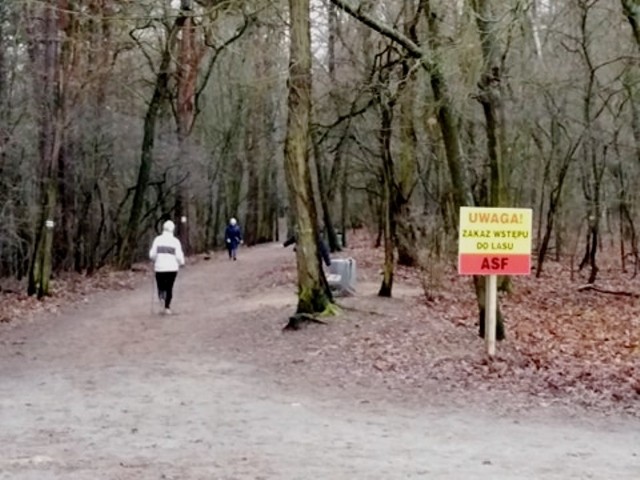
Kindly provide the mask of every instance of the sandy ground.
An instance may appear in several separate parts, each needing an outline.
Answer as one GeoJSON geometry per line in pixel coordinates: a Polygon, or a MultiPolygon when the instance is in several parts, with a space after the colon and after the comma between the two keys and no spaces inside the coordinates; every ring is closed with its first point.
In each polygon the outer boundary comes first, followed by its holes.
{"type": "Polygon", "coordinates": [[[640,421],[628,418],[514,414],[497,418],[472,405],[443,405],[437,402],[410,406],[389,401],[369,390],[364,401],[362,390],[305,387],[304,368],[282,376],[255,362],[256,356],[247,354],[242,332],[251,330],[252,322],[269,323],[275,336],[296,301],[289,288],[268,285],[268,272],[280,263],[292,261],[292,252],[275,245],[242,250],[239,262],[229,262],[222,256],[188,268],[179,274],[174,308],[178,315],[165,317],[151,314],[152,281],[134,291],[102,293],[55,316],[13,326],[0,325],[0,479],[14,480],[81,479],[302,479],[559,479],[640,479],[640,421]],[[251,287],[262,277],[262,287],[251,287]]]}

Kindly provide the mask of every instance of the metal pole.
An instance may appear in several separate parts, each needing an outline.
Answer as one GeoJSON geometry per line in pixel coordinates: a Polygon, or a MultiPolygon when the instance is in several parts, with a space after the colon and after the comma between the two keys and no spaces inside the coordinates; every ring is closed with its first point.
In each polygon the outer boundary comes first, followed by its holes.
{"type": "Polygon", "coordinates": [[[497,296],[497,275],[488,275],[486,278],[485,292],[486,296],[485,309],[485,338],[488,356],[495,356],[496,344],[497,296]]]}

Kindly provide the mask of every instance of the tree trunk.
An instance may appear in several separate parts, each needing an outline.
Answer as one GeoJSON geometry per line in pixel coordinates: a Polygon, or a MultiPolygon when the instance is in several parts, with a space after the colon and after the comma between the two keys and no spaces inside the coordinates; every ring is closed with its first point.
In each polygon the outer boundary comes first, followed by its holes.
{"type": "Polygon", "coordinates": [[[225,221],[228,222],[231,217],[237,216],[240,208],[241,196],[241,191],[245,173],[245,162],[235,154],[230,151],[224,161],[225,165],[224,171],[226,184],[224,188],[225,192],[224,201],[225,201],[224,210],[225,221]]]}
{"type": "MultiPolygon", "coordinates": [[[[245,153],[247,177],[246,212],[244,227],[244,240],[247,245],[255,245],[258,241],[258,234],[261,205],[261,192],[260,171],[264,153],[263,138],[263,125],[265,121],[263,102],[262,89],[260,85],[254,91],[248,93],[249,99],[246,110],[245,153]]],[[[260,55],[254,53],[253,60],[253,75],[257,78],[261,77],[260,55]]],[[[262,43],[260,32],[254,32],[251,38],[254,44],[259,47],[262,43]]]]}
{"type": "Polygon", "coordinates": [[[640,93],[637,84],[637,80],[640,76],[640,71],[637,70],[637,67],[630,67],[634,68],[634,72],[625,75],[623,81],[623,85],[627,93],[629,100],[629,107],[631,115],[631,128],[634,138],[636,154],[636,160],[640,161],[640,93]]]}
{"type": "MultiPolygon", "coordinates": [[[[579,269],[580,270],[589,265],[590,271],[588,279],[589,284],[595,283],[599,269],[597,265],[597,258],[598,246],[600,238],[601,196],[601,183],[607,159],[603,159],[599,165],[598,162],[596,148],[593,139],[587,146],[590,151],[591,162],[589,176],[583,180],[584,193],[588,206],[588,229],[585,247],[585,254],[580,264],[579,269]]],[[[605,151],[604,156],[606,156],[606,146],[605,151]]]]}
{"type": "MultiPolygon", "coordinates": [[[[631,125],[636,147],[636,157],[640,161],[640,107],[638,104],[640,101],[638,90],[638,79],[640,72],[636,64],[630,64],[628,73],[623,74],[622,80],[623,86],[628,94],[631,113],[631,125]]],[[[638,50],[640,51],[640,0],[621,0],[623,11],[629,22],[638,50]]]]}
{"type": "Polygon", "coordinates": [[[573,153],[571,153],[569,158],[565,158],[557,178],[555,186],[549,194],[549,202],[547,210],[547,218],[544,235],[540,244],[537,261],[536,276],[538,279],[542,274],[544,262],[545,261],[554,227],[558,208],[559,207],[565,179],[568,171],[573,153]]]}
{"type": "Polygon", "coordinates": [[[621,0],[624,15],[626,16],[631,27],[634,38],[637,45],[640,50],[640,2],[637,0],[621,0]]]}
{"type": "Polygon", "coordinates": [[[30,271],[28,286],[28,295],[35,295],[39,298],[49,295],[51,272],[52,274],[52,259],[53,233],[54,224],[49,224],[55,216],[58,186],[56,176],[50,174],[46,182],[46,187],[44,204],[42,210],[42,220],[35,251],[30,271]]]}
{"type": "Polygon", "coordinates": [[[9,140],[9,133],[6,127],[8,118],[8,102],[10,94],[8,89],[7,72],[6,49],[4,31],[5,23],[8,19],[6,2],[0,2],[0,179],[3,173],[6,155],[6,146],[9,140]]]}
{"type": "Polygon", "coordinates": [[[536,278],[540,278],[542,274],[544,262],[548,251],[554,226],[555,217],[558,203],[557,202],[556,195],[552,192],[550,195],[549,205],[547,210],[545,230],[539,248],[538,253],[536,273],[536,278]]]}
{"type": "Polygon", "coordinates": [[[380,102],[381,114],[381,125],[379,133],[379,138],[382,160],[382,177],[383,181],[382,190],[382,228],[384,243],[384,256],[383,277],[381,286],[379,290],[378,295],[382,297],[392,297],[392,291],[394,274],[395,226],[395,211],[396,207],[394,204],[394,182],[393,161],[391,149],[392,119],[392,113],[393,105],[381,98],[380,102]]]}
{"type": "Polygon", "coordinates": [[[205,218],[206,218],[205,225],[204,247],[205,251],[210,250],[214,245],[216,233],[214,226],[215,208],[219,209],[219,205],[214,207],[214,184],[209,179],[209,183],[207,196],[205,218]]]}
{"type": "MultiPolygon", "coordinates": [[[[261,194],[260,200],[261,206],[261,211],[259,219],[258,238],[258,242],[263,243],[269,242],[277,240],[278,210],[278,165],[275,155],[267,153],[265,156],[261,173],[261,184],[260,188],[261,194]]],[[[273,124],[275,116],[274,108],[269,99],[269,92],[266,88],[262,94],[262,99],[264,114],[263,136],[264,152],[274,152],[277,148],[276,141],[273,135],[273,124]]],[[[273,71],[273,66],[264,59],[263,69],[264,75],[269,76],[273,71]]]]}
{"type": "MultiPolygon", "coordinates": [[[[370,192],[367,195],[371,216],[375,217],[376,237],[374,243],[374,248],[379,248],[382,244],[384,229],[384,200],[381,195],[374,194],[370,192]]],[[[382,181],[382,185],[384,185],[384,178],[382,181]]]]}
{"type": "MultiPolygon", "coordinates": [[[[396,42],[404,48],[410,56],[419,59],[423,67],[430,77],[430,83],[436,107],[437,117],[445,147],[446,157],[452,184],[454,202],[457,207],[474,205],[461,148],[461,140],[452,99],[444,76],[441,69],[443,49],[441,45],[442,37],[440,30],[442,21],[433,8],[430,0],[420,0],[420,8],[426,20],[427,25],[426,36],[426,44],[429,48],[428,52],[420,45],[412,39],[377,20],[362,9],[353,8],[346,0],[330,0],[336,5],[363,23],[396,42]]],[[[485,299],[483,295],[477,295],[477,300],[480,312],[480,321],[482,328],[484,324],[484,311],[485,299]]],[[[498,320],[502,319],[498,306],[498,320]]],[[[458,210],[454,215],[458,217],[458,210]]]]}
{"type": "Polygon", "coordinates": [[[586,70],[586,76],[587,80],[583,97],[583,120],[586,132],[586,140],[583,146],[583,158],[585,162],[582,172],[583,180],[583,192],[587,206],[588,224],[588,234],[586,245],[585,257],[581,263],[580,270],[589,263],[591,267],[588,283],[594,283],[596,279],[598,270],[596,261],[600,230],[602,178],[605,169],[607,146],[603,147],[602,160],[599,153],[597,126],[598,114],[593,110],[598,106],[595,102],[598,93],[597,90],[599,81],[596,75],[597,71],[591,50],[592,40],[591,33],[587,26],[591,7],[587,4],[580,4],[580,51],[586,70]]]}
{"type": "Polygon", "coordinates": [[[485,119],[485,126],[490,174],[489,191],[489,206],[496,207],[503,207],[508,206],[508,201],[504,178],[504,112],[502,98],[502,75],[500,61],[500,49],[498,40],[496,36],[496,22],[490,0],[473,0],[472,4],[475,11],[476,21],[481,40],[484,68],[479,84],[480,94],[478,98],[482,106],[485,119]]]}
{"type": "MultiPolygon", "coordinates": [[[[195,120],[195,101],[199,66],[204,55],[204,48],[198,46],[196,32],[197,27],[192,14],[192,0],[181,0],[180,15],[184,17],[184,21],[180,27],[180,36],[177,59],[177,96],[176,117],[178,148],[178,165],[186,165],[187,155],[187,141],[191,133],[195,120]]],[[[189,197],[188,186],[186,182],[180,182],[177,188],[176,196],[175,213],[177,224],[177,236],[181,242],[184,252],[188,255],[191,250],[189,230],[190,230],[189,207],[189,197]]]]}
{"type": "Polygon", "coordinates": [[[54,263],[53,268],[67,271],[73,268],[76,249],[79,245],[75,243],[74,233],[74,227],[75,223],[78,218],[78,213],[76,209],[77,199],[77,190],[75,166],[73,160],[74,156],[74,145],[66,141],[64,146],[61,147],[58,157],[58,182],[59,188],[58,195],[58,199],[60,217],[59,228],[56,229],[54,237],[54,247],[53,251],[54,263]]]}
{"type": "Polygon", "coordinates": [[[259,158],[259,155],[253,147],[247,145],[247,194],[246,213],[244,229],[244,239],[247,245],[251,246],[257,244],[258,230],[258,224],[260,205],[260,189],[259,176],[257,171],[259,158]]]}
{"type": "MultiPolygon", "coordinates": [[[[317,129],[312,129],[311,135],[313,144],[314,160],[318,185],[318,191],[324,228],[330,251],[335,252],[340,251],[341,247],[333,220],[335,200],[333,189],[336,180],[335,175],[340,168],[341,155],[338,147],[335,152],[333,166],[330,172],[328,166],[328,157],[322,149],[321,141],[318,134],[317,129]]],[[[338,36],[338,18],[335,6],[330,1],[327,5],[328,28],[327,49],[327,67],[332,89],[336,86],[336,57],[335,53],[338,36]]],[[[330,95],[335,95],[331,90],[330,95]]]]}
{"type": "Polygon", "coordinates": [[[332,298],[319,260],[317,240],[317,214],[313,194],[309,163],[311,99],[311,54],[310,9],[309,0],[289,0],[290,24],[290,37],[289,84],[287,131],[285,142],[285,172],[291,207],[294,211],[297,240],[296,254],[298,278],[298,299],[297,314],[323,312],[331,308],[332,298]]]}
{"type": "MultiPolygon", "coordinates": [[[[500,46],[496,33],[497,23],[490,0],[473,0],[472,3],[476,18],[476,22],[480,36],[484,66],[479,85],[480,93],[478,97],[483,109],[487,142],[487,153],[489,169],[489,200],[488,205],[492,207],[505,207],[509,206],[504,176],[504,141],[505,133],[502,85],[501,57],[500,46]]],[[[500,276],[499,289],[508,292],[511,288],[510,276],[500,276]]]]}
{"type": "Polygon", "coordinates": [[[62,90],[60,66],[59,16],[55,5],[44,5],[41,13],[38,45],[33,46],[36,52],[35,63],[36,74],[40,81],[35,81],[36,97],[39,101],[40,113],[39,149],[41,169],[41,195],[42,199],[40,221],[37,229],[35,246],[29,272],[28,295],[37,294],[38,298],[49,295],[50,280],[52,269],[52,261],[53,229],[55,225],[58,190],[58,176],[59,160],[62,138],[62,90]]]}
{"type": "Polygon", "coordinates": [[[349,171],[349,164],[348,159],[345,159],[341,179],[340,197],[341,199],[341,223],[342,243],[342,247],[345,248],[348,246],[347,236],[348,237],[347,231],[350,226],[349,215],[349,202],[348,204],[349,197],[348,193],[349,171]]]}
{"type": "Polygon", "coordinates": [[[130,213],[118,255],[118,266],[122,269],[130,269],[135,258],[140,222],[142,218],[145,197],[152,169],[156,126],[162,108],[170,96],[169,90],[170,68],[173,55],[173,46],[178,32],[186,21],[185,15],[179,14],[168,34],[155,82],[153,94],[144,119],[143,136],[139,169],[130,213]]]}
{"type": "Polygon", "coordinates": [[[622,243],[628,235],[631,246],[631,250],[630,254],[632,255],[634,262],[634,271],[633,276],[636,276],[640,260],[640,254],[638,250],[637,230],[628,206],[626,202],[621,204],[620,221],[627,224],[628,229],[624,229],[626,233],[621,240],[622,243]]]}
{"type": "MultiPolygon", "coordinates": [[[[278,171],[276,162],[273,155],[268,155],[265,161],[264,170],[262,176],[262,190],[261,204],[263,205],[259,222],[259,231],[258,241],[262,243],[274,241],[278,241],[277,235],[278,215],[278,194],[277,189],[278,171]]],[[[276,148],[271,139],[267,139],[268,151],[272,151],[276,148]]]]}
{"type": "Polygon", "coordinates": [[[322,213],[325,231],[331,252],[335,252],[341,250],[333,223],[332,216],[332,208],[328,190],[328,182],[326,178],[325,163],[326,159],[323,153],[316,134],[312,130],[312,138],[314,153],[314,161],[316,168],[316,172],[318,184],[318,190],[322,213]]]}
{"type": "MultiPolygon", "coordinates": [[[[473,206],[473,201],[462,156],[461,145],[458,127],[455,117],[451,99],[446,83],[439,66],[440,38],[440,20],[436,13],[432,11],[429,0],[423,0],[429,29],[428,36],[428,42],[432,50],[436,55],[436,59],[429,69],[432,90],[437,106],[437,116],[444,142],[446,155],[454,191],[454,198],[457,208],[456,219],[460,206],[473,206]]],[[[479,335],[484,337],[485,302],[484,287],[485,279],[474,278],[474,282],[479,313],[479,335]]],[[[497,330],[496,339],[500,340],[504,339],[504,326],[500,307],[497,305],[497,330]]]]}
{"type": "MultiPolygon", "coordinates": [[[[111,68],[115,51],[112,16],[114,12],[109,0],[101,0],[90,5],[90,13],[97,19],[91,26],[89,37],[90,47],[87,52],[87,61],[93,74],[97,74],[95,85],[91,90],[89,101],[91,116],[96,126],[96,130],[91,132],[89,153],[85,158],[84,167],[89,173],[80,180],[82,187],[80,219],[77,223],[75,247],[79,249],[76,270],[85,270],[89,276],[97,267],[100,248],[106,223],[106,208],[102,193],[101,184],[110,172],[114,154],[115,134],[105,134],[111,125],[111,120],[104,112],[108,110],[107,101],[107,85],[112,73],[111,68]],[[95,222],[83,221],[93,216],[97,217],[95,222]]],[[[81,50],[85,47],[80,43],[76,43],[76,50],[81,50]]]]}
{"type": "MultiPolygon", "coordinates": [[[[445,149],[446,157],[453,188],[455,202],[457,207],[474,205],[461,149],[459,129],[451,99],[444,76],[440,71],[439,59],[428,67],[430,82],[436,105],[437,118],[440,128],[445,149]]],[[[428,44],[437,57],[441,49],[439,36],[440,22],[437,16],[429,7],[429,1],[426,1],[427,7],[425,11],[429,25],[428,44]]]]}
{"type": "Polygon", "coordinates": [[[218,247],[219,233],[223,230],[225,223],[224,219],[220,219],[223,215],[222,209],[224,204],[223,199],[225,198],[224,191],[223,183],[220,181],[220,188],[218,192],[215,204],[215,213],[213,227],[212,238],[212,242],[211,247],[214,248],[218,247]]]}
{"type": "Polygon", "coordinates": [[[594,217],[590,216],[588,220],[588,228],[585,245],[585,253],[579,266],[579,270],[583,269],[588,265],[591,267],[587,283],[594,284],[597,276],[598,269],[596,261],[598,245],[599,231],[598,227],[599,222],[595,221],[594,217]]]}
{"type": "MultiPolygon", "coordinates": [[[[395,196],[395,216],[394,220],[396,243],[398,254],[398,264],[411,267],[418,265],[419,261],[419,249],[417,243],[416,227],[411,216],[411,208],[410,201],[417,182],[418,169],[417,162],[417,150],[418,142],[414,119],[414,110],[416,90],[415,76],[412,72],[411,58],[405,58],[402,62],[401,90],[399,94],[400,111],[399,116],[399,131],[400,147],[398,164],[395,174],[397,181],[395,196]]],[[[413,6],[414,2],[410,2],[411,8],[405,8],[404,15],[404,32],[408,37],[417,42],[417,24],[419,17],[414,10],[413,6]]]]}

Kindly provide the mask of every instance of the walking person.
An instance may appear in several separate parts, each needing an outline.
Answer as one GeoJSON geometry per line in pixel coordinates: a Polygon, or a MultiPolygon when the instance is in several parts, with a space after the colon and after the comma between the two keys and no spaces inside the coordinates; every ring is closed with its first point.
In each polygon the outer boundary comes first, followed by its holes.
{"type": "Polygon", "coordinates": [[[175,226],[174,222],[170,220],[164,222],[162,234],[155,238],[149,253],[149,257],[154,263],[154,269],[159,299],[163,303],[164,309],[164,313],[169,316],[172,313],[170,308],[173,295],[173,288],[179,268],[185,264],[185,260],[184,255],[180,241],[174,236],[175,226]]]}
{"type": "Polygon", "coordinates": [[[240,228],[235,218],[231,218],[225,230],[225,242],[229,255],[229,259],[235,261],[237,258],[237,251],[238,247],[242,242],[242,233],[240,228]]]}

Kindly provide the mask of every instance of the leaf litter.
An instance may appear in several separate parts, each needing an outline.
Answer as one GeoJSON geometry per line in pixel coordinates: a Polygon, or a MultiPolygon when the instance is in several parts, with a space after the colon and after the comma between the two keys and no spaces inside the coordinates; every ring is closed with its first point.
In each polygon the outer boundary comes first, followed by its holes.
{"type": "MultiPolygon", "coordinates": [[[[110,267],[105,267],[90,275],[73,272],[62,272],[52,277],[50,295],[39,299],[35,296],[27,296],[27,287],[24,281],[5,279],[0,282],[0,323],[6,323],[30,321],[38,314],[46,313],[55,314],[65,305],[87,302],[90,296],[99,292],[133,290],[146,278],[153,274],[152,267],[147,263],[138,263],[128,270],[121,271],[110,267]]],[[[187,260],[189,264],[196,264],[210,257],[211,253],[191,257],[187,260]]]]}
{"type": "MultiPolygon", "coordinates": [[[[531,407],[565,406],[605,414],[622,413],[640,418],[640,303],[633,297],[577,290],[584,280],[578,273],[572,281],[569,270],[561,264],[549,262],[541,279],[532,276],[514,277],[512,293],[500,293],[500,305],[505,318],[507,340],[498,343],[496,357],[488,358],[483,340],[478,335],[477,307],[471,277],[459,277],[453,263],[443,268],[439,279],[425,281],[425,273],[417,268],[397,267],[393,290],[412,287],[415,295],[389,299],[377,298],[375,291],[337,300],[347,309],[327,327],[313,327],[293,334],[277,335],[272,319],[288,313],[275,310],[260,316],[267,320],[253,343],[248,332],[245,353],[255,361],[271,364],[289,378],[304,368],[304,376],[319,384],[341,386],[346,389],[356,386],[382,389],[395,398],[432,399],[441,396],[443,401],[475,402],[480,394],[497,410],[524,409],[531,407]],[[426,282],[430,285],[428,297],[421,291],[426,282]]],[[[360,233],[351,236],[348,250],[338,255],[356,258],[359,285],[381,282],[382,248],[374,249],[368,236],[360,233]]],[[[635,280],[624,276],[614,262],[602,262],[598,283],[616,291],[634,291],[635,280]]],[[[264,276],[273,285],[295,287],[295,264],[272,269],[264,276]]]]}

